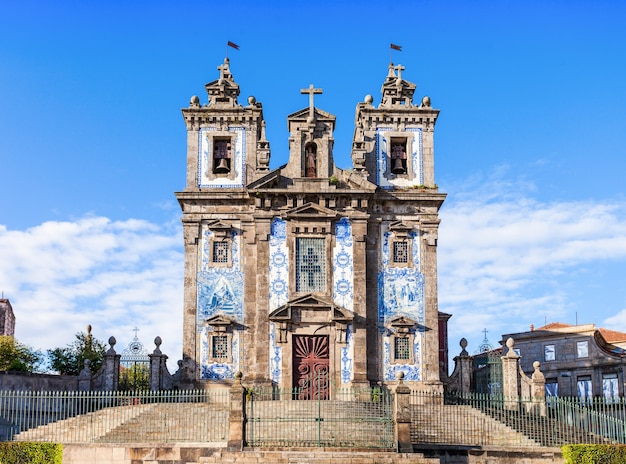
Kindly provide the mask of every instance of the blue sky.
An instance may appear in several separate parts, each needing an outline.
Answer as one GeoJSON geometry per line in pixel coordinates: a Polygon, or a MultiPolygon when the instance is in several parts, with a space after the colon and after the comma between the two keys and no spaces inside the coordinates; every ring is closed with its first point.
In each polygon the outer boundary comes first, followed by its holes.
{"type": "Polygon", "coordinates": [[[334,158],[340,167],[349,168],[355,106],[368,93],[378,102],[389,59],[389,42],[403,46],[392,58],[406,67],[402,77],[417,84],[416,99],[427,94],[441,113],[435,131],[436,182],[449,197],[443,207],[439,242],[440,310],[450,313],[450,351],[457,354],[459,337],[467,337],[471,352],[478,348],[484,327],[494,345],[502,335],[553,321],[591,323],[626,332],[626,200],[623,187],[626,168],[626,3],[621,1],[451,1],[243,2],[84,2],[0,1],[0,288],[11,301],[17,316],[17,338],[37,349],[67,345],[75,333],[91,323],[98,338],[117,337],[119,351],[132,339],[134,326],[150,351],[156,334],[163,338],[162,350],[174,361],[180,357],[182,330],[182,241],[179,209],[173,193],[185,187],[186,133],[180,110],[196,94],[206,103],[204,84],[217,78],[229,39],[241,47],[230,51],[231,69],[241,88],[240,103],[253,94],[263,105],[274,168],[287,161],[287,115],[307,106],[309,98],[298,91],[311,83],[324,89],[315,105],[337,116],[334,158]]]}

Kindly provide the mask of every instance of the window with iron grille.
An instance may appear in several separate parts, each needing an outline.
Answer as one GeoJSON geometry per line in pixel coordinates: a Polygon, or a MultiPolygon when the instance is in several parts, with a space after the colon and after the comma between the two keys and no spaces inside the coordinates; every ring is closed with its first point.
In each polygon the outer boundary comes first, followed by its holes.
{"type": "Polygon", "coordinates": [[[407,337],[394,337],[394,356],[395,360],[410,360],[409,338],[407,337]]]}
{"type": "Polygon", "coordinates": [[[213,242],[213,248],[212,261],[215,263],[228,263],[229,255],[229,248],[230,242],[219,242],[215,241],[217,242],[213,242]]]}
{"type": "Polygon", "coordinates": [[[217,335],[212,337],[212,358],[228,358],[228,335],[217,335]]]}
{"type": "Polygon", "coordinates": [[[319,238],[298,238],[296,241],[296,292],[326,292],[326,246],[325,239],[319,238]]]}
{"type": "Polygon", "coordinates": [[[394,263],[408,263],[409,259],[409,242],[404,242],[397,241],[393,243],[393,259],[394,263]]]}

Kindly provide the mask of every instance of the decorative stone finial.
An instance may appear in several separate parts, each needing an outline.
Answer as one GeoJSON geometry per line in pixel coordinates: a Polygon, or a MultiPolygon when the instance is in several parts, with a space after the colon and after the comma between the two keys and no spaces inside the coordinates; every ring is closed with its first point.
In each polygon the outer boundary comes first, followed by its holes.
{"type": "Polygon", "coordinates": [[[367,94],[364,98],[364,102],[369,105],[371,105],[372,104],[374,100],[373,101],[373,96],[369,94],[367,94]]]}
{"type": "Polygon", "coordinates": [[[254,106],[256,103],[256,98],[253,96],[249,96],[247,100],[250,106],[254,106]]]}
{"type": "Polygon", "coordinates": [[[86,331],[87,329],[87,334],[90,335],[92,330],[92,326],[89,324],[88,326],[87,324],[86,331]]]}
{"type": "Polygon", "coordinates": [[[199,107],[200,105],[200,100],[198,96],[197,95],[193,95],[190,100],[190,106],[195,107],[199,107]]]}
{"type": "Polygon", "coordinates": [[[162,340],[160,336],[157,336],[154,340],[155,346],[156,344],[157,349],[161,346],[162,342],[162,340]]]}
{"type": "Polygon", "coordinates": [[[235,375],[235,383],[240,385],[243,377],[243,375],[241,371],[238,371],[235,375]]]}
{"type": "Polygon", "coordinates": [[[462,338],[459,343],[462,350],[460,354],[460,356],[468,356],[468,352],[466,350],[468,343],[466,339],[464,338],[462,338]]]}
{"type": "Polygon", "coordinates": [[[108,340],[108,342],[111,347],[111,348],[116,344],[116,340],[114,336],[111,336],[108,340]]]}
{"type": "Polygon", "coordinates": [[[506,356],[510,358],[514,358],[518,357],[514,350],[514,341],[512,337],[509,337],[506,342],[506,345],[508,349],[506,356]]]}
{"type": "Polygon", "coordinates": [[[405,373],[402,371],[401,371],[397,373],[398,384],[400,385],[403,384],[404,376],[405,378],[405,373]]]}
{"type": "Polygon", "coordinates": [[[421,108],[422,107],[428,108],[431,107],[431,100],[429,96],[424,96],[422,100],[421,108]]]}

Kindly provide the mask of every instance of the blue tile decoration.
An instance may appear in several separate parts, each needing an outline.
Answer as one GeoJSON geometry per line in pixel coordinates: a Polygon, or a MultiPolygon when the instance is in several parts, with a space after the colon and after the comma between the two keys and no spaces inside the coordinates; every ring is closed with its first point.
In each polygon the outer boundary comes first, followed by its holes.
{"type": "Polygon", "coordinates": [[[425,319],[424,286],[424,275],[420,272],[419,239],[419,234],[415,232],[410,232],[409,236],[412,242],[412,255],[413,261],[411,267],[394,267],[390,261],[390,240],[392,233],[388,230],[383,229],[381,245],[381,270],[378,275],[378,292],[379,296],[378,309],[378,324],[383,346],[383,368],[385,381],[396,381],[398,371],[404,371],[406,380],[421,380],[422,364],[421,348],[423,341],[423,334],[418,328],[413,329],[414,337],[413,355],[415,364],[390,364],[390,346],[391,340],[388,325],[391,319],[401,316],[405,316],[415,321],[422,327],[425,319]]]}
{"type": "Polygon", "coordinates": [[[411,128],[405,129],[405,132],[413,132],[413,136],[411,146],[411,152],[413,176],[412,181],[401,177],[390,178],[386,177],[387,170],[388,150],[389,136],[387,133],[392,131],[392,128],[379,127],[376,131],[375,143],[376,145],[376,182],[382,189],[388,189],[419,186],[424,184],[423,161],[422,128],[411,128]]]}
{"type": "Polygon", "coordinates": [[[276,333],[275,328],[275,323],[270,321],[270,377],[273,384],[278,385],[280,382],[281,376],[282,348],[277,345],[275,338],[276,333]]]}
{"type": "MultiPolygon", "coordinates": [[[[289,296],[289,255],[286,238],[286,221],[276,217],[272,222],[270,232],[269,249],[269,289],[268,293],[269,301],[269,310],[270,312],[287,303],[289,296]]],[[[275,336],[274,323],[270,323],[270,344],[269,348],[270,370],[270,375],[273,382],[280,383],[282,359],[282,348],[276,343],[275,336]]]]}
{"type": "MultiPolygon", "coordinates": [[[[342,218],[336,223],[335,230],[335,240],[336,244],[333,250],[333,299],[336,304],[353,312],[353,303],[354,297],[353,290],[354,286],[353,281],[354,276],[353,257],[353,240],[351,223],[348,218],[342,218]]],[[[341,383],[349,383],[352,379],[353,375],[354,339],[352,332],[352,326],[349,324],[346,336],[346,346],[341,349],[341,383]]]]}
{"type": "Polygon", "coordinates": [[[215,179],[210,179],[207,174],[211,168],[211,150],[208,132],[218,130],[218,127],[202,127],[199,132],[198,187],[223,188],[244,187],[246,164],[246,141],[245,143],[246,132],[244,127],[229,127],[228,132],[234,133],[233,154],[232,167],[235,171],[235,175],[233,179],[222,177],[215,179]]]}
{"type": "Polygon", "coordinates": [[[354,272],[353,263],[353,242],[351,225],[348,218],[342,218],[336,224],[336,245],[333,251],[333,299],[335,303],[351,311],[353,310],[353,276],[354,272]]]}
{"type": "Polygon", "coordinates": [[[201,232],[201,244],[199,248],[199,257],[197,279],[197,313],[196,320],[200,357],[200,379],[234,379],[234,373],[240,370],[239,362],[240,356],[239,331],[234,329],[231,339],[232,364],[209,363],[209,338],[213,329],[205,323],[208,318],[218,315],[223,315],[228,317],[238,324],[243,324],[244,288],[244,275],[240,268],[240,257],[241,235],[238,230],[233,230],[231,237],[231,262],[229,267],[212,267],[209,261],[210,257],[209,252],[213,234],[205,223],[201,232]]]}
{"type": "Polygon", "coordinates": [[[347,328],[346,335],[346,346],[341,348],[341,382],[345,384],[350,383],[353,378],[353,370],[354,348],[354,337],[352,328],[352,324],[349,324],[347,328]]]}

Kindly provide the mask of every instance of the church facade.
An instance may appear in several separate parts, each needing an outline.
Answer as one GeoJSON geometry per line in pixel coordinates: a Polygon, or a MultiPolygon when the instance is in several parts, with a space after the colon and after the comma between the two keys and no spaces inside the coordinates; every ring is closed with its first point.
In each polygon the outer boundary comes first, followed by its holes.
{"type": "Polygon", "coordinates": [[[187,170],[185,190],[175,193],[181,206],[185,246],[184,343],[185,384],[206,387],[231,381],[240,370],[248,383],[301,389],[303,397],[329,397],[337,386],[359,386],[394,383],[401,371],[405,380],[435,391],[441,389],[439,362],[437,282],[437,254],[438,212],[446,196],[438,191],[434,177],[434,128],[440,110],[433,109],[427,96],[417,103],[412,100],[416,86],[402,77],[403,67],[390,65],[382,86],[382,99],[377,106],[369,94],[357,105],[352,150],[353,169],[338,169],[333,160],[335,116],[315,106],[315,97],[323,91],[311,85],[300,92],[309,96],[309,105],[287,117],[289,132],[289,159],[285,165],[270,170],[270,145],[266,138],[262,104],[251,96],[243,106],[238,100],[240,92],[227,59],[218,68],[220,78],[207,84],[208,102],[203,104],[196,95],[182,111],[187,130],[187,170]]]}

